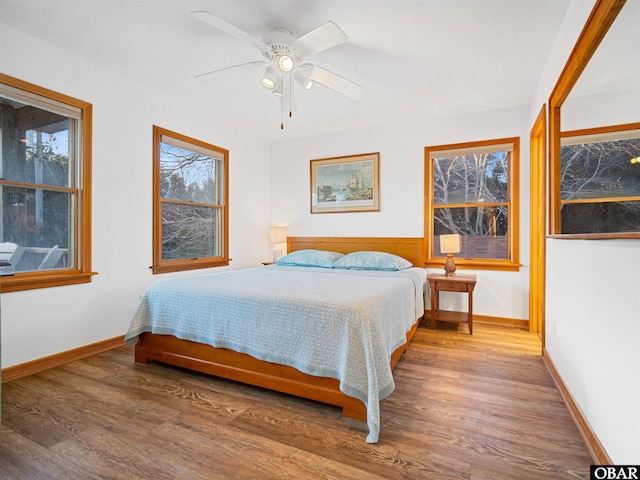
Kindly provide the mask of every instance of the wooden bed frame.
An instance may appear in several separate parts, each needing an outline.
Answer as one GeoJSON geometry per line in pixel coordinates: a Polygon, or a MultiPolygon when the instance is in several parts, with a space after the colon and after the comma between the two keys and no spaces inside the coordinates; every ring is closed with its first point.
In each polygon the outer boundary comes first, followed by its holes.
{"type": "MultiPolygon", "coordinates": [[[[338,379],[308,375],[292,367],[259,360],[246,354],[180,339],[173,336],[143,333],[135,346],[135,362],[147,364],[151,360],[209,374],[341,407],[344,416],[366,421],[366,408],[363,402],[340,392],[338,379]]],[[[343,253],[368,250],[388,252],[404,257],[416,266],[424,267],[423,238],[297,237],[288,237],[287,242],[288,252],[306,249],[316,249],[337,251],[343,253]]],[[[407,334],[407,342],[396,350],[391,357],[391,368],[393,369],[406,349],[420,322],[420,317],[407,334]]]]}

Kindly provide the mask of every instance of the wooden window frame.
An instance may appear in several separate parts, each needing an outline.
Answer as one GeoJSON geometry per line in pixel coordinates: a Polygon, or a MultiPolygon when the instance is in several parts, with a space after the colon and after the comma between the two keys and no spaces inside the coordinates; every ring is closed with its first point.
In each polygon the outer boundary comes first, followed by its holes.
{"type": "Polygon", "coordinates": [[[80,170],[76,187],[75,203],[73,207],[73,223],[74,251],[73,268],[47,270],[43,271],[16,272],[11,275],[3,276],[2,283],[2,293],[77,284],[91,282],[92,276],[97,273],[91,270],[91,214],[92,208],[91,203],[92,105],[88,103],[0,73],[0,83],[44,98],[53,100],[79,109],[81,113],[80,126],[81,146],[79,152],[80,158],[72,163],[72,168],[80,170]]]}
{"type": "Polygon", "coordinates": [[[228,227],[228,204],[229,154],[228,150],[219,147],[154,125],[153,130],[153,257],[152,272],[157,274],[230,265],[229,264],[228,227]],[[166,260],[162,259],[162,202],[160,184],[161,173],[160,154],[160,146],[163,135],[200,148],[217,152],[223,156],[222,188],[221,221],[220,236],[221,234],[221,255],[217,257],[210,257],[190,259],[166,260]]]}
{"type": "Polygon", "coordinates": [[[463,269],[512,271],[519,271],[520,267],[519,258],[519,160],[520,141],[519,137],[507,138],[425,147],[424,152],[425,191],[424,198],[424,222],[426,267],[444,268],[445,257],[437,257],[433,255],[434,215],[434,192],[433,163],[431,159],[431,152],[450,150],[465,150],[476,147],[483,149],[488,146],[509,143],[513,144],[513,150],[509,167],[509,200],[507,206],[509,212],[508,219],[508,243],[509,259],[468,259],[455,257],[456,267],[463,269]]]}

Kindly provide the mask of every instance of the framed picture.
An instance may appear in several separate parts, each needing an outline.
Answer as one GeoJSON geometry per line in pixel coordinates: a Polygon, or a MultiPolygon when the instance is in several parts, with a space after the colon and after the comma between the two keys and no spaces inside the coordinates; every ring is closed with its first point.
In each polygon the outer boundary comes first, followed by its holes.
{"type": "Polygon", "coordinates": [[[364,211],[379,211],[379,152],[359,155],[311,160],[310,164],[311,170],[311,213],[359,212],[364,211]]]}

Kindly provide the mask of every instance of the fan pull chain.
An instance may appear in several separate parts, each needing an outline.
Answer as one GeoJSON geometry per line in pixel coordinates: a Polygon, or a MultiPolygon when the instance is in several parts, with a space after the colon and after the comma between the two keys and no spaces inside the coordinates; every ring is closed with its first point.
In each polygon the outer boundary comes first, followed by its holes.
{"type": "Polygon", "coordinates": [[[289,79],[289,118],[293,117],[292,116],[292,98],[293,94],[292,83],[292,75],[290,74],[288,75],[289,79]]]}

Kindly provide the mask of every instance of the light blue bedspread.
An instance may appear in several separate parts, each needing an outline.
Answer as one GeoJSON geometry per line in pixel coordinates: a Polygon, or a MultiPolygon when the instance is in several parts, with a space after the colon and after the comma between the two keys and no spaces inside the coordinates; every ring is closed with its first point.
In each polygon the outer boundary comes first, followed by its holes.
{"type": "Polygon", "coordinates": [[[340,270],[310,267],[270,266],[158,281],[149,287],[139,304],[125,338],[127,344],[134,345],[142,332],[173,335],[179,338],[246,353],[261,360],[292,366],[307,374],[339,379],[341,391],[364,402],[367,408],[368,443],[377,443],[380,428],[379,401],[391,393],[395,387],[389,362],[393,351],[406,342],[406,334],[417,319],[423,315],[424,270],[415,268],[397,272],[340,270]]]}

